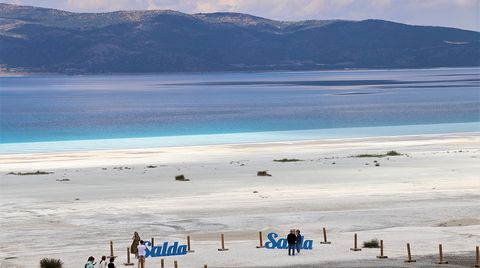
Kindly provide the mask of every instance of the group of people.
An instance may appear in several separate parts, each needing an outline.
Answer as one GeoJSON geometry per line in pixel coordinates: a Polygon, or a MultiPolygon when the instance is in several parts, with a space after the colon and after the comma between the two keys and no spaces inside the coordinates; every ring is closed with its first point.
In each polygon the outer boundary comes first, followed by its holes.
{"type": "MultiPolygon", "coordinates": [[[[143,240],[141,240],[139,234],[135,231],[132,239],[133,241],[130,249],[132,255],[133,253],[138,260],[138,268],[145,268],[145,263],[146,247],[143,240]]],[[[115,259],[114,257],[110,257],[109,262],[107,262],[107,257],[103,255],[99,263],[95,262],[95,258],[92,256],[90,256],[87,261],[84,267],[87,268],[116,268],[114,263],[115,259]]]]}
{"type": "MultiPolygon", "coordinates": [[[[116,267],[114,263],[115,258],[114,257],[110,257],[108,264],[107,261],[107,257],[103,255],[99,263],[98,264],[97,268],[116,268],[116,267]]],[[[91,255],[88,259],[86,265],[85,263],[85,268],[95,268],[95,266],[97,263],[95,262],[95,258],[92,256],[91,255]]]]}
{"type": "Polygon", "coordinates": [[[291,229],[289,234],[287,235],[288,251],[288,255],[293,256],[295,256],[295,252],[300,253],[300,250],[303,243],[303,238],[305,238],[301,235],[300,230],[296,229],[291,229]]]}
{"type": "MultiPolygon", "coordinates": [[[[138,260],[138,268],[145,268],[145,263],[146,247],[143,240],[142,241],[138,233],[139,232],[134,232],[132,239],[133,241],[131,245],[130,252],[135,255],[138,260]]],[[[295,252],[299,255],[301,247],[303,243],[303,237],[298,229],[291,229],[289,234],[287,235],[288,249],[288,255],[294,256],[295,252]]],[[[108,264],[105,256],[103,256],[98,264],[97,268],[116,268],[114,263],[115,257],[110,257],[108,264]]],[[[94,257],[90,256],[85,264],[85,268],[95,268],[96,263],[94,257]]]]}

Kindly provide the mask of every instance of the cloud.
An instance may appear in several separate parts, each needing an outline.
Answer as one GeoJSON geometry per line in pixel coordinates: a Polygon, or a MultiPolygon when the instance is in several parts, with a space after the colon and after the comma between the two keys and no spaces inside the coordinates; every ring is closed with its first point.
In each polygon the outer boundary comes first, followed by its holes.
{"type": "Polygon", "coordinates": [[[102,12],[118,10],[165,9],[170,9],[188,13],[215,12],[221,11],[245,13],[280,20],[331,19],[342,19],[359,20],[373,18],[389,20],[413,24],[448,26],[469,29],[480,30],[480,0],[40,0],[3,0],[3,2],[57,8],[71,11],[84,12],[102,12]]]}

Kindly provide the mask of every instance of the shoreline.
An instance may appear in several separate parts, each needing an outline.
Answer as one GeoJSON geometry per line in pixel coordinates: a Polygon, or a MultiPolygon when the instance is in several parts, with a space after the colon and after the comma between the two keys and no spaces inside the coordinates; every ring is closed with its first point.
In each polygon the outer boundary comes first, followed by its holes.
{"type": "MultiPolygon", "coordinates": [[[[377,142],[392,143],[401,142],[405,143],[420,144],[425,140],[432,142],[440,143],[446,139],[460,139],[465,138],[480,139],[480,132],[463,132],[459,133],[429,134],[364,137],[344,138],[321,139],[313,140],[295,140],[263,142],[241,143],[214,144],[183,146],[176,146],[114,149],[102,150],[82,150],[24,153],[0,154],[0,172],[14,172],[10,169],[16,169],[13,171],[34,170],[36,165],[40,164],[39,169],[45,168],[42,163],[46,164],[46,167],[55,168],[56,165],[64,167],[74,167],[80,164],[81,167],[88,167],[106,165],[121,165],[127,160],[135,164],[147,164],[153,160],[148,157],[152,155],[163,156],[167,154],[174,154],[183,155],[191,152],[196,153],[208,151],[215,153],[221,153],[225,154],[244,149],[251,150],[255,150],[259,148],[278,147],[284,147],[284,149],[299,147],[310,146],[331,147],[337,145],[346,145],[358,143],[373,143],[377,142]],[[73,160],[75,164],[66,166],[61,164],[73,160]],[[81,164],[82,159],[87,159],[86,163],[81,164]],[[25,167],[24,163],[30,163],[29,167],[25,167]],[[111,161],[111,157],[120,161],[111,161]]],[[[175,162],[179,158],[173,158],[175,162]]]]}
{"type": "Polygon", "coordinates": [[[473,66],[451,66],[421,67],[409,68],[405,67],[395,68],[361,68],[319,69],[273,69],[243,70],[231,70],[195,71],[187,71],[165,72],[141,72],[137,73],[107,72],[102,73],[100,72],[94,72],[90,73],[86,72],[73,73],[61,72],[31,72],[24,70],[11,70],[13,71],[3,70],[0,71],[0,77],[32,76],[50,75],[55,76],[98,76],[133,75],[131,76],[140,75],[164,75],[187,74],[205,74],[228,73],[254,73],[277,72],[338,72],[361,71],[392,71],[415,70],[433,70],[456,69],[476,69],[480,68],[480,65],[475,65],[473,66]]]}
{"type": "Polygon", "coordinates": [[[0,155],[35,153],[75,152],[138,149],[165,148],[222,145],[260,144],[284,142],[329,141],[349,139],[360,139],[394,137],[414,137],[444,135],[467,135],[480,133],[480,122],[468,122],[466,123],[457,123],[414,125],[368,127],[341,128],[321,129],[278,131],[249,132],[214,134],[183,135],[175,136],[144,137],[101,139],[27,142],[11,143],[0,143],[0,155]]]}

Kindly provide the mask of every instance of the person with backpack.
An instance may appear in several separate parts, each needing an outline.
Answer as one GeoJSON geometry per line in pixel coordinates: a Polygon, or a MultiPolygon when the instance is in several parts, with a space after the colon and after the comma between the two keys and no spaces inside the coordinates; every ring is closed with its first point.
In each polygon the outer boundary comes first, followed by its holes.
{"type": "Polygon", "coordinates": [[[97,263],[94,263],[95,258],[92,256],[91,255],[88,259],[86,265],[85,263],[85,268],[95,268],[95,264],[97,263]]]}
{"type": "Polygon", "coordinates": [[[297,238],[295,234],[295,230],[292,229],[288,235],[287,234],[288,249],[288,253],[289,257],[291,255],[295,256],[295,252],[296,248],[297,238]]]}

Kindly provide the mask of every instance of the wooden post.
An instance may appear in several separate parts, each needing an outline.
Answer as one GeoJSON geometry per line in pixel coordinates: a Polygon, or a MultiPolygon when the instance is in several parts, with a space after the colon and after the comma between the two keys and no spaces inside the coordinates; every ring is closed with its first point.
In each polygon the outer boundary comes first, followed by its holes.
{"type": "Polygon", "coordinates": [[[174,260],[174,268],[178,268],[177,260],[174,260]]]}
{"type": "Polygon", "coordinates": [[[263,242],[263,236],[261,230],[259,233],[259,246],[255,247],[258,248],[262,248],[264,247],[263,242]]]}
{"type": "Polygon", "coordinates": [[[413,260],[411,256],[410,244],[408,242],[407,245],[407,253],[408,259],[404,261],[408,263],[412,262],[416,262],[416,260],[413,260]]]}
{"type": "Polygon", "coordinates": [[[380,255],[376,257],[380,259],[388,258],[388,256],[385,256],[384,253],[384,249],[383,240],[380,240],[380,255]]]}
{"type": "Polygon", "coordinates": [[[361,248],[358,248],[357,245],[357,235],[355,232],[354,237],[354,247],[349,249],[352,251],[361,251],[361,248]]]}
{"type": "Polygon", "coordinates": [[[327,228],[323,227],[323,235],[324,241],[319,243],[324,244],[331,244],[331,242],[327,241],[327,236],[326,229],[327,228]]]}
{"type": "Polygon", "coordinates": [[[165,268],[165,263],[163,257],[161,260],[161,268],[165,268]]]}
{"type": "Polygon", "coordinates": [[[225,248],[224,241],[224,235],[222,232],[221,237],[221,248],[218,249],[218,251],[226,251],[229,249],[225,248]]]}
{"type": "Polygon", "coordinates": [[[123,264],[126,266],[131,266],[135,264],[133,263],[131,263],[130,254],[130,249],[131,248],[127,247],[127,262],[123,264]]]}
{"type": "Polygon", "coordinates": [[[192,253],[196,251],[192,250],[191,249],[191,245],[190,236],[187,236],[187,251],[188,253],[192,253]]]}
{"type": "Polygon", "coordinates": [[[110,241],[110,257],[114,256],[113,245],[113,241],[110,241]]]}
{"type": "Polygon", "coordinates": [[[109,258],[114,257],[114,258],[118,257],[114,255],[113,242],[114,241],[110,241],[110,256],[107,257],[109,258]]]}
{"type": "Polygon", "coordinates": [[[479,246],[476,246],[476,262],[475,267],[480,267],[480,250],[479,246]]]}
{"type": "Polygon", "coordinates": [[[155,246],[154,245],[154,237],[152,237],[151,240],[151,247],[155,246]]]}
{"type": "Polygon", "coordinates": [[[448,262],[446,261],[444,261],[443,256],[442,244],[439,244],[439,262],[436,263],[439,264],[448,264],[448,262]]]}

